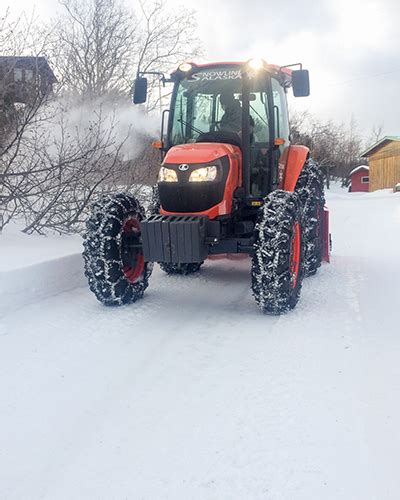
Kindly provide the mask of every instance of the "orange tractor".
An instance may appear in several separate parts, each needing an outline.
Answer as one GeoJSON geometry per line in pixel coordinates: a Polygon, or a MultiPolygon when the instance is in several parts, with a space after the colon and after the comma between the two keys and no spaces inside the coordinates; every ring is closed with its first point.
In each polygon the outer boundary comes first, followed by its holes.
{"type": "MultiPolygon", "coordinates": [[[[290,144],[290,136],[286,94],[291,86],[296,97],[309,96],[309,76],[307,70],[271,65],[262,60],[253,60],[244,63],[182,64],[166,81],[174,84],[170,109],[163,112],[161,139],[162,164],[147,215],[136,198],[124,193],[106,196],[94,203],[87,224],[84,245],[85,270],[90,287],[100,302],[109,306],[130,303],[142,297],[147,288],[154,261],[166,272],[185,275],[199,271],[202,264],[208,257],[230,254],[248,254],[251,258],[251,286],[256,302],[264,313],[281,314],[295,307],[299,299],[303,277],[315,274],[322,260],[329,260],[329,220],[324,197],[323,178],[307,147],[290,144]]],[[[147,98],[147,78],[141,73],[135,81],[133,96],[134,104],[143,104],[147,98]]]]}

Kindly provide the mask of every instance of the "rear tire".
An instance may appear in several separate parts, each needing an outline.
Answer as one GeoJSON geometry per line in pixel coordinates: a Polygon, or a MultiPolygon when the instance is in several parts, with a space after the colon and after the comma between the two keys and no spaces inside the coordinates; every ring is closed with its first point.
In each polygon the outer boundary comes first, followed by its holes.
{"type": "Polygon", "coordinates": [[[310,158],[305,164],[296,185],[295,191],[299,197],[302,208],[302,212],[305,244],[304,265],[305,276],[310,276],[315,274],[321,265],[323,246],[323,218],[325,202],[323,176],[317,164],[310,158]]]}
{"type": "Polygon", "coordinates": [[[168,274],[189,275],[198,272],[200,268],[203,263],[195,263],[179,264],[163,263],[159,263],[161,269],[168,274]]]}
{"type": "Polygon", "coordinates": [[[140,239],[140,222],[144,217],[144,210],[135,198],[124,194],[118,194],[114,196],[109,195],[102,198],[93,204],[91,214],[86,224],[86,232],[84,236],[84,256],[85,274],[88,279],[90,289],[101,303],[110,306],[132,303],[143,297],[144,292],[148,285],[148,281],[152,271],[152,264],[144,262],[140,239]]]}
{"type": "Polygon", "coordinates": [[[299,300],[304,272],[304,243],[301,224],[301,207],[297,194],[278,190],[269,194],[265,199],[264,205],[261,209],[255,229],[255,235],[254,254],[252,260],[252,289],[256,302],[264,313],[275,315],[283,314],[294,308],[299,300]]]}
{"type": "Polygon", "coordinates": [[[161,204],[160,206],[160,201],[158,185],[156,183],[152,188],[152,193],[149,201],[148,208],[148,213],[150,216],[155,214],[159,214],[160,212],[161,204]]]}

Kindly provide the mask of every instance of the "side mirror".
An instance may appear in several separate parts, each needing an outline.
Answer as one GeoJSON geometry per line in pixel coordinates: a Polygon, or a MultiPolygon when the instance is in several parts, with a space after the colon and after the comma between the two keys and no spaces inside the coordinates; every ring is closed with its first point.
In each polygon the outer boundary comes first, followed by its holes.
{"type": "Polygon", "coordinates": [[[310,87],[309,74],[308,70],[294,70],[292,73],[292,81],[293,93],[295,97],[305,97],[310,95],[310,87]]]}
{"type": "Polygon", "coordinates": [[[146,102],[147,98],[147,94],[148,82],[146,78],[144,78],[138,77],[134,82],[132,89],[133,103],[136,104],[142,104],[146,102]]]}

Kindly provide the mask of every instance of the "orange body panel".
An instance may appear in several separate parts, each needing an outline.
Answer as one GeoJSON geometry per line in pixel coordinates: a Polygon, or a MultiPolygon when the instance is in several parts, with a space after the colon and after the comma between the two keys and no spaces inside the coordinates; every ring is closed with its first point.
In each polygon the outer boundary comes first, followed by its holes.
{"type": "MultiPolygon", "coordinates": [[[[227,144],[217,143],[198,143],[194,144],[186,144],[175,146],[169,150],[163,162],[165,165],[186,163],[189,164],[200,164],[209,163],[221,157],[228,156],[229,160],[229,171],[225,187],[223,200],[218,204],[203,212],[193,212],[193,214],[200,215],[207,215],[210,220],[222,215],[228,215],[232,212],[233,194],[237,187],[241,186],[242,182],[241,166],[242,160],[241,152],[239,147],[227,144]]],[[[161,206],[160,213],[164,215],[174,215],[177,213],[165,211],[161,206]]]]}
{"type": "Polygon", "coordinates": [[[302,169],[309,155],[309,150],[306,146],[292,145],[284,149],[279,162],[279,188],[290,192],[294,191],[298,179],[302,169]]]}
{"type": "Polygon", "coordinates": [[[238,147],[232,145],[219,143],[189,143],[187,144],[177,145],[171,148],[167,153],[164,160],[163,164],[177,164],[186,163],[191,164],[204,163],[208,163],[227,155],[233,155],[237,154],[241,155],[240,150],[238,147]]]}

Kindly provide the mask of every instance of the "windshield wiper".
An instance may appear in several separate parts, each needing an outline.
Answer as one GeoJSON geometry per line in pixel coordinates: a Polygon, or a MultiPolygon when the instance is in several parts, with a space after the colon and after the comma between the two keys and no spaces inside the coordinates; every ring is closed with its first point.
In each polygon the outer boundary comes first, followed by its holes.
{"type": "Polygon", "coordinates": [[[182,119],[183,115],[183,106],[182,95],[180,98],[180,119],[176,120],[181,123],[181,131],[182,141],[185,135],[184,132],[184,127],[182,119]]]}
{"type": "Polygon", "coordinates": [[[192,130],[199,134],[203,134],[203,131],[199,130],[201,129],[198,129],[189,122],[186,121],[182,118],[178,118],[180,119],[176,120],[185,126],[189,126],[191,130],[192,130]]]}
{"type": "Polygon", "coordinates": [[[250,107],[254,112],[261,120],[268,128],[269,126],[269,125],[267,121],[260,115],[254,107],[250,104],[250,107]]]}

